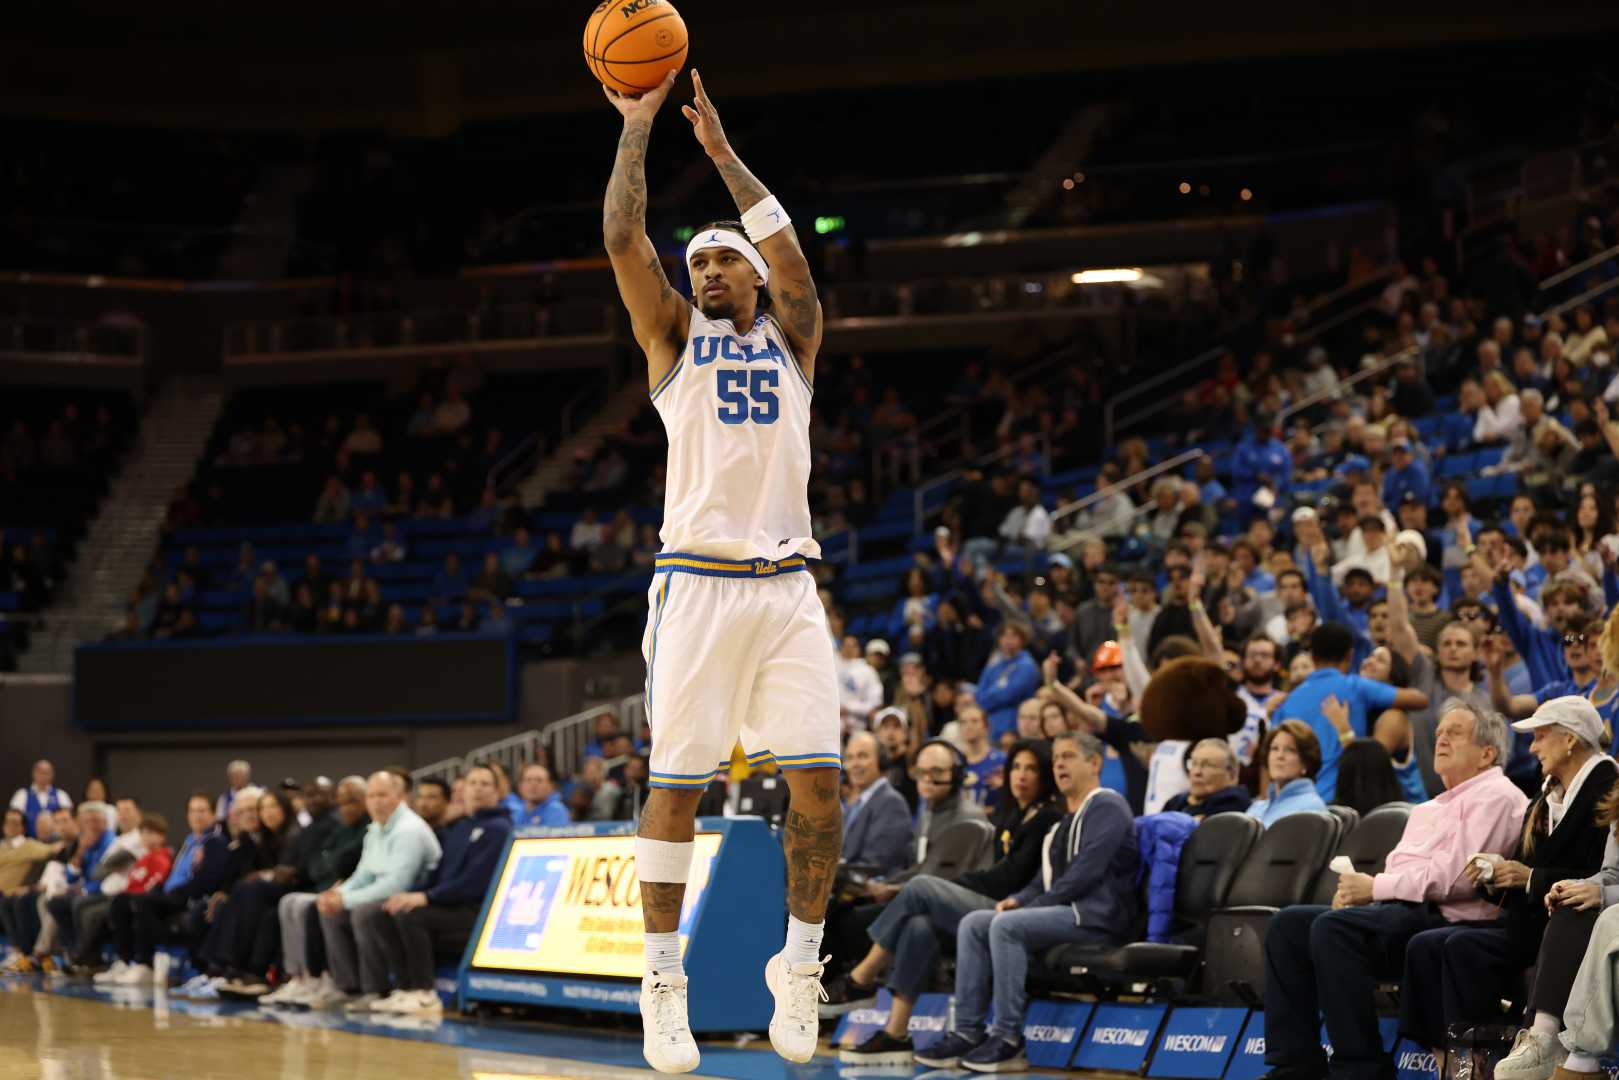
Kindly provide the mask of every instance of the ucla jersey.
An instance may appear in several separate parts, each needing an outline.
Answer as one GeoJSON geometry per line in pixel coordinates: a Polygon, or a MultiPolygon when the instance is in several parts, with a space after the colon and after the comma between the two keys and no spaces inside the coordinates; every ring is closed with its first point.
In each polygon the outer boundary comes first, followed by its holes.
{"type": "Polygon", "coordinates": [[[779,560],[798,553],[816,559],[821,551],[812,536],[807,489],[812,464],[809,431],[812,388],[774,317],[760,313],[747,333],[739,333],[730,320],[710,320],[694,307],[684,353],[650,393],[669,438],[662,544],[664,551],[707,554],[721,558],[779,560]]]}

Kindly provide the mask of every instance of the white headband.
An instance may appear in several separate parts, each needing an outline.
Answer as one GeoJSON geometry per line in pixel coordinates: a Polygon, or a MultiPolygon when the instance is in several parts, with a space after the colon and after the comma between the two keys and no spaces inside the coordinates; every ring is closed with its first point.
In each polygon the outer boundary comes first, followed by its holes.
{"type": "Polygon", "coordinates": [[[733,249],[750,263],[759,276],[768,284],[769,278],[769,268],[756,248],[740,233],[725,229],[712,229],[695,235],[688,244],[686,251],[686,260],[689,272],[691,258],[700,250],[723,247],[733,249]]]}

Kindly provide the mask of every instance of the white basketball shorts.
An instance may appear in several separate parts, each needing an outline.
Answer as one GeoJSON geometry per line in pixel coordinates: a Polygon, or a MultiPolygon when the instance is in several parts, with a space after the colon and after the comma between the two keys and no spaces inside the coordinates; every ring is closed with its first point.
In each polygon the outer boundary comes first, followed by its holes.
{"type": "Polygon", "coordinates": [[[650,783],[653,787],[700,790],[727,768],[739,737],[751,764],[773,760],[782,770],[841,766],[838,690],[829,628],[806,560],[799,555],[779,561],[738,561],[681,553],[657,554],[642,652],[647,666],[645,698],[651,732],[650,783]]]}

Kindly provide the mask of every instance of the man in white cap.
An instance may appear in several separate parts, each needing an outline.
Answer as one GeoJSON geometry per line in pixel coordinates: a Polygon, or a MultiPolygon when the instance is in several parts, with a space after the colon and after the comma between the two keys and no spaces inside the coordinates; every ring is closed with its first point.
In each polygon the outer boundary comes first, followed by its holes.
{"type": "Polygon", "coordinates": [[[898,673],[891,664],[891,647],[884,638],[873,638],[865,644],[865,659],[867,663],[877,675],[882,687],[882,701],[889,702],[894,700],[894,693],[898,683],[898,673]]]}
{"type": "MultiPolygon", "coordinates": [[[[1419,1021],[1401,1031],[1429,1031],[1428,1045],[1443,1045],[1447,1029],[1460,1023],[1481,1022],[1498,1013],[1500,999],[1519,984],[1519,973],[1532,963],[1536,969],[1527,1000],[1531,1024],[1517,1036],[1511,1053],[1496,1066],[1495,1080],[1549,1080],[1565,1052],[1557,1036],[1573,1002],[1571,996],[1593,926],[1571,911],[1550,914],[1589,898],[1592,890],[1579,888],[1597,877],[1606,853],[1615,850],[1611,832],[1602,827],[1598,806],[1616,780],[1615,762],[1602,751],[1607,741],[1601,717],[1590,701],[1578,695],[1547,700],[1530,718],[1512,724],[1514,731],[1534,736],[1531,746],[1546,778],[1543,799],[1531,807],[1524,831],[1536,837],[1534,856],[1514,853],[1536,865],[1510,860],[1496,862],[1487,870],[1470,867],[1469,874],[1503,901],[1504,922],[1493,934],[1515,946],[1489,957],[1487,948],[1422,950],[1423,934],[1409,944],[1402,1000],[1419,1021]],[[1427,987],[1411,985],[1411,976],[1424,983],[1429,972],[1437,976],[1427,987]]],[[[1486,939],[1476,932],[1468,936],[1481,945],[1486,939]]],[[[1611,1015],[1612,1002],[1602,1007],[1611,1015]]]]}

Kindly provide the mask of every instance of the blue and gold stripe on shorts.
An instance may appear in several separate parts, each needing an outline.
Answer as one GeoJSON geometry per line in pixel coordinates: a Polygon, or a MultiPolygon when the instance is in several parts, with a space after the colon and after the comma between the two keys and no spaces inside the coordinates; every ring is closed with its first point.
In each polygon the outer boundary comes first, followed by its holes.
{"type": "Polygon", "coordinates": [[[808,569],[808,561],[803,555],[796,555],[777,561],[763,559],[745,560],[730,560],[701,555],[676,552],[656,554],[654,568],[655,574],[682,573],[729,578],[763,578],[776,576],[780,574],[808,569]]]}
{"type": "Polygon", "coordinates": [[[699,790],[704,788],[716,778],[720,771],[716,769],[704,774],[673,774],[650,771],[648,783],[652,787],[688,790],[699,790]]]}
{"type": "MultiPolygon", "coordinates": [[[[784,756],[779,756],[767,750],[747,754],[746,760],[749,766],[758,766],[772,761],[781,770],[827,767],[841,768],[841,758],[838,752],[784,756]]],[[[720,771],[729,769],[730,762],[721,764],[720,771]]]]}

